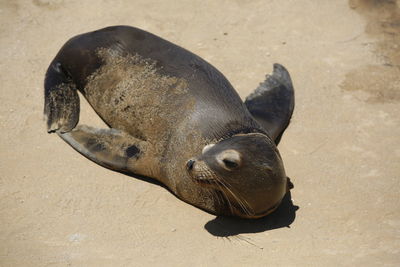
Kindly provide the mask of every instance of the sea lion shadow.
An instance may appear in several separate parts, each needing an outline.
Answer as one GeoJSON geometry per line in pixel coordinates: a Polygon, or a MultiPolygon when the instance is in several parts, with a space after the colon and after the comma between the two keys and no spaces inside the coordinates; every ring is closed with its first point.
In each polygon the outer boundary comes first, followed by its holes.
{"type": "Polygon", "coordinates": [[[286,227],[290,228],[290,226],[294,221],[296,216],[296,212],[299,208],[299,206],[293,205],[290,192],[288,192],[283,199],[281,204],[273,213],[262,218],[253,220],[222,216],[218,216],[214,219],[206,223],[204,227],[209,233],[215,236],[220,237],[227,237],[245,233],[257,233],[271,230],[279,228],[286,227]]]}
{"type": "Polygon", "coordinates": [[[129,171],[119,170],[114,170],[117,172],[130,177],[134,179],[140,180],[154,185],[162,187],[166,189],[172,193],[173,195],[173,192],[164,184],[159,181],[149,177],[136,174],[128,172],[129,171]]]}
{"type": "MultiPolygon", "coordinates": [[[[235,217],[222,216],[218,216],[205,224],[204,228],[211,234],[218,237],[228,237],[246,233],[257,233],[285,227],[291,228],[289,227],[294,221],[296,217],[296,212],[299,208],[299,206],[294,205],[291,196],[290,190],[284,197],[279,207],[272,213],[264,217],[257,219],[243,219],[235,217]]],[[[177,197],[171,190],[162,183],[156,180],[151,178],[122,171],[116,171],[136,179],[138,179],[150,183],[154,185],[163,187],[177,197]]]]}

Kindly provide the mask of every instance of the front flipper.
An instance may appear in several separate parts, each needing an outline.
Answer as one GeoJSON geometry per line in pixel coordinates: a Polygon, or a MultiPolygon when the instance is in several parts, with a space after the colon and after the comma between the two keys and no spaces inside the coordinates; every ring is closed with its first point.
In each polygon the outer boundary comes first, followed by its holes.
{"type": "Polygon", "coordinates": [[[47,119],[47,126],[48,132],[67,132],[73,129],[78,124],[80,108],[79,97],[77,91],[76,86],[72,80],[70,73],[58,62],[52,62],[46,73],[45,84],[45,98],[44,113],[47,119]]]}
{"type": "Polygon", "coordinates": [[[142,164],[135,164],[142,158],[147,145],[146,142],[133,137],[126,133],[115,129],[99,129],[82,125],[75,127],[72,131],[65,133],[58,133],[59,136],[76,150],[91,160],[103,166],[114,170],[123,171],[130,171],[137,174],[146,175],[146,171],[139,167],[142,164]]]}
{"type": "Polygon", "coordinates": [[[272,139],[278,144],[283,133],[290,121],[294,107],[294,91],[289,73],[281,64],[274,64],[274,69],[272,75],[267,75],[265,81],[259,85],[259,87],[245,99],[245,104],[252,115],[269,134],[272,139]]]}

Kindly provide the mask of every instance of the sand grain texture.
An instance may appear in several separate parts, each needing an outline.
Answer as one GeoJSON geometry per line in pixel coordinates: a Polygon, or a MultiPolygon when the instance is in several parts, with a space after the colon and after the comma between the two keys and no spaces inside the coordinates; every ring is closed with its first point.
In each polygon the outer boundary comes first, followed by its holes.
{"type": "MultiPolygon", "coordinates": [[[[292,0],[270,1],[255,0],[215,1],[132,1],[0,0],[0,135],[0,266],[382,266],[399,266],[400,262],[400,149],[399,42],[399,1],[292,0]],[[100,167],[80,155],[55,135],[47,135],[43,114],[43,78],[48,65],[63,44],[72,36],[111,25],[133,25],[152,32],[201,56],[223,72],[244,99],[255,88],[278,61],[291,72],[296,93],[296,105],[293,119],[279,146],[287,173],[295,186],[292,192],[293,204],[299,207],[286,222],[279,216],[255,222],[218,218],[184,203],[160,186],[100,167]],[[283,226],[291,222],[290,228],[283,226]]],[[[94,126],[103,124],[86,103],[82,101],[81,121],[94,126]]]]}

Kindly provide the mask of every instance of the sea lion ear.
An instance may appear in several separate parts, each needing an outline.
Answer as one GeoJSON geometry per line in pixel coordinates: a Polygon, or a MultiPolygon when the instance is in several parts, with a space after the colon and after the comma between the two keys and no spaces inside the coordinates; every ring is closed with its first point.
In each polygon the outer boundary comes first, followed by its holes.
{"type": "Polygon", "coordinates": [[[236,169],[241,166],[241,162],[242,162],[241,158],[242,158],[241,154],[237,151],[232,149],[228,150],[226,150],[217,155],[216,159],[219,165],[223,168],[229,171],[236,169]]]}
{"type": "Polygon", "coordinates": [[[204,146],[202,150],[202,154],[204,154],[212,148],[215,144],[209,144],[205,146],[204,146]]]}

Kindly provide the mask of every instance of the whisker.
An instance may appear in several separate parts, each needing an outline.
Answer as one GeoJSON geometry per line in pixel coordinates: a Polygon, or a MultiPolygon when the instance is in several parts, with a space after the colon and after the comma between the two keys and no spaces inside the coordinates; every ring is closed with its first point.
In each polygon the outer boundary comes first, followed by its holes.
{"type": "MultiPolygon", "coordinates": [[[[243,210],[245,214],[248,214],[248,210],[241,200],[228,188],[226,187],[228,186],[224,185],[224,188],[233,196],[240,208],[241,209],[243,210]]],[[[232,204],[233,203],[231,200],[230,204],[231,203],[232,207],[236,207],[232,204]]],[[[229,198],[225,192],[225,196],[229,199],[229,198]]]]}
{"type": "Polygon", "coordinates": [[[227,194],[228,193],[233,197],[235,201],[245,214],[251,216],[255,214],[255,213],[251,206],[246,199],[237,192],[233,191],[231,184],[223,180],[217,175],[212,171],[208,169],[204,169],[198,174],[198,178],[203,179],[213,185],[217,187],[217,189],[212,189],[208,188],[206,190],[209,194],[215,201],[218,205],[226,203],[228,207],[232,214],[234,213],[234,209],[235,207],[230,198],[227,194]],[[218,194],[217,190],[222,193],[218,194]],[[215,180],[216,182],[211,181],[215,180]]]}
{"type": "MultiPolygon", "coordinates": [[[[207,188],[206,190],[211,196],[215,201],[214,203],[216,202],[218,206],[219,206],[224,203],[223,199],[221,197],[215,189],[213,189],[207,188]]],[[[203,179],[206,178],[213,177],[213,179],[216,175],[212,172],[206,169],[207,170],[203,170],[203,172],[198,176],[203,179]]]]}
{"type": "Polygon", "coordinates": [[[224,191],[224,189],[220,186],[222,185],[217,183],[218,188],[219,188],[221,193],[224,197],[227,202],[228,207],[233,215],[234,212],[233,207],[233,206],[229,199],[229,198],[224,191]]]}
{"type": "Polygon", "coordinates": [[[236,200],[245,213],[250,216],[253,215],[254,215],[254,211],[250,206],[246,200],[244,199],[239,195],[239,196],[232,191],[228,182],[219,180],[220,183],[224,185],[224,186],[236,200]]]}
{"type": "Polygon", "coordinates": [[[231,189],[232,186],[226,181],[223,182],[227,185],[226,186],[234,196],[235,197],[239,199],[241,200],[239,201],[242,201],[244,206],[245,206],[249,209],[250,209],[252,214],[247,214],[250,215],[254,215],[254,211],[251,207],[251,206],[246,199],[241,196],[240,193],[234,194],[232,190],[231,189]]]}
{"type": "MultiPolygon", "coordinates": [[[[223,199],[225,199],[227,203],[229,208],[231,211],[232,214],[233,212],[233,207],[229,200],[229,198],[224,194],[223,189],[222,189],[220,184],[218,183],[214,183],[221,193],[222,194],[220,197],[216,191],[215,194],[218,201],[218,203],[222,204],[224,203],[223,199]]],[[[212,172],[208,170],[207,171],[207,175],[208,173],[209,177],[212,177],[218,181],[217,176],[212,172]]]]}

